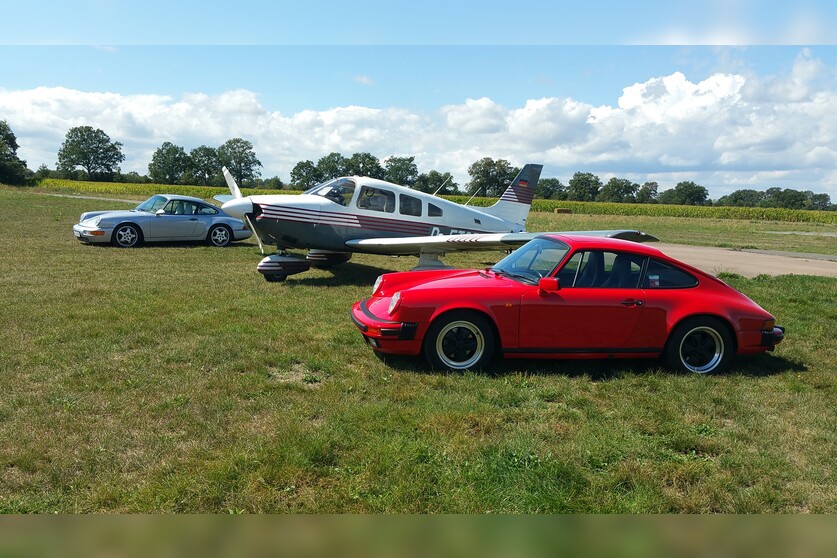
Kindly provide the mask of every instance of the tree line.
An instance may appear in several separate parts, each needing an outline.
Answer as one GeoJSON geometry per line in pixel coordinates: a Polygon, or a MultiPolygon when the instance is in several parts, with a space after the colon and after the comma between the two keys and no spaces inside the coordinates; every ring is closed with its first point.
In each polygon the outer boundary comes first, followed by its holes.
{"type": "MultiPolygon", "coordinates": [[[[256,156],[251,141],[233,137],[218,147],[202,145],[189,151],[168,141],[154,151],[146,176],[133,172],[122,174],[119,166],[125,159],[120,142],[111,140],[104,131],[87,126],[74,127],[68,131],[58,153],[55,171],[43,165],[34,174],[17,155],[17,139],[6,121],[0,121],[0,183],[24,185],[49,177],[124,182],[221,186],[225,184],[220,168],[226,166],[241,187],[306,190],[326,180],[341,176],[362,175],[385,180],[424,192],[452,195],[499,197],[521,169],[502,159],[483,158],[468,166],[470,181],[461,189],[450,173],[434,170],[420,174],[413,156],[389,156],[382,161],[368,152],[355,153],[348,157],[334,151],[316,161],[299,161],[290,172],[290,184],[284,184],[278,176],[261,179],[262,164],[256,156]]],[[[576,172],[566,185],[557,178],[542,177],[536,188],[536,197],[543,199],[624,203],[691,205],[711,205],[822,210],[837,210],[827,194],[776,187],[761,191],[750,189],[738,190],[713,202],[706,188],[692,181],[681,181],[672,188],[661,191],[658,182],[635,183],[627,179],[614,177],[603,183],[599,177],[589,172],[576,172]]]]}

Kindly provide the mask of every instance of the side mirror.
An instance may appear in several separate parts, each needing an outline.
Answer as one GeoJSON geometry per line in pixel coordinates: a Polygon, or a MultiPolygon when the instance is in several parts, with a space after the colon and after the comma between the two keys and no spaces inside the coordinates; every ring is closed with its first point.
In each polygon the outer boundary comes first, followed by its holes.
{"type": "Polygon", "coordinates": [[[155,215],[159,217],[159,216],[164,215],[166,214],[165,210],[161,208],[162,209],[158,209],[155,213],[155,215]]]}
{"type": "Polygon", "coordinates": [[[538,291],[539,295],[544,295],[550,292],[554,292],[560,290],[560,283],[557,277],[541,277],[538,283],[538,291]]]}

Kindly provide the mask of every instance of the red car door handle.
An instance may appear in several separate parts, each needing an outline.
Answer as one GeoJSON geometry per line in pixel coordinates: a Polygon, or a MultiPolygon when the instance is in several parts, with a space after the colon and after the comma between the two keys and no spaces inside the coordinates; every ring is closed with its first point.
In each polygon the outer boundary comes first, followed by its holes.
{"type": "Polygon", "coordinates": [[[644,305],[642,300],[631,299],[627,299],[621,302],[621,304],[625,306],[631,307],[632,306],[640,306],[644,305]]]}

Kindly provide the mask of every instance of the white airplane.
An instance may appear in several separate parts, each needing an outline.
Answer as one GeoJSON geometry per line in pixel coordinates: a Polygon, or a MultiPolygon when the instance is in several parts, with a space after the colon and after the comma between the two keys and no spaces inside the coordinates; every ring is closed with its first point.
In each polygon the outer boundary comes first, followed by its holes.
{"type": "MultiPolygon", "coordinates": [[[[543,165],[526,164],[495,205],[480,208],[464,205],[378,179],[358,176],[336,178],[318,185],[299,195],[276,194],[244,196],[226,167],[222,169],[232,196],[215,196],[225,212],[248,222],[255,233],[264,256],[263,243],[275,245],[278,253],[264,258],[256,268],[269,281],[282,281],[290,275],[306,271],[311,267],[326,268],[348,261],[354,252],[388,255],[413,255],[419,257],[418,270],[445,267],[439,258],[448,252],[464,250],[512,249],[543,233],[526,233],[525,225],[543,165]],[[305,258],[287,253],[290,248],[309,250],[305,258]]],[[[609,231],[573,231],[577,234],[614,237],[643,242],[658,239],[634,229],[609,231]]]]}

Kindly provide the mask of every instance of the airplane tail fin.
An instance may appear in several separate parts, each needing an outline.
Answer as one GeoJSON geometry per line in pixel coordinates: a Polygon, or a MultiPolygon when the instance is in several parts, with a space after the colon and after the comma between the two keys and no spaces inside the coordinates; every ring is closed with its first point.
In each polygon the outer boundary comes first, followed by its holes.
{"type": "Polygon", "coordinates": [[[526,164],[509,186],[498,201],[492,206],[483,209],[486,213],[514,223],[525,228],[525,223],[534,197],[535,191],[543,166],[539,164],[526,164]]]}

